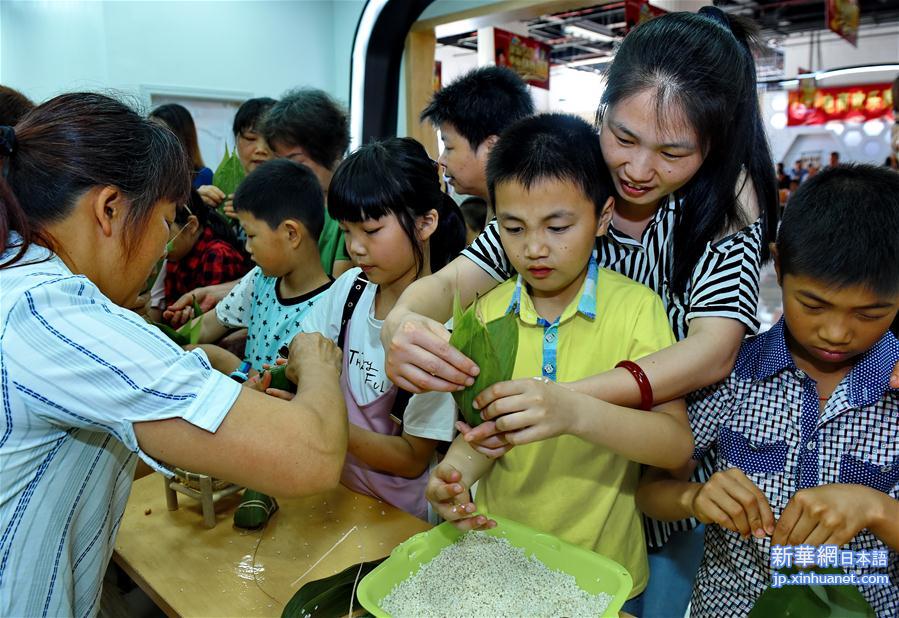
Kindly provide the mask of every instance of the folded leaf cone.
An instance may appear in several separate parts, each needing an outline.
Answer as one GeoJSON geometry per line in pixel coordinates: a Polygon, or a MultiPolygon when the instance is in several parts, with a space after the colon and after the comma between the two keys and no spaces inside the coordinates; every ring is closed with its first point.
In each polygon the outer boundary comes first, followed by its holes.
{"type": "MultiPolygon", "coordinates": [[[[224,155],[213,176],[213,185],[219,188],[226,196],[234,193],[246,175],[237,155],[236,149],[230,153],[226,144],[224,155]]],[[[223,206],[219,206],[218,213],[223,214],[223,206]]]]}
{"type": "Polygon", "coordinates": [[[164,323],[154,322],[157,327],[176,344],[182,347],[189,344],[193,345],[198,344],[202,328],[201,320],[195,319],[203,313],[195,298],[193,304],[194,314],[194,318],[186,323],[176,330],[164,323]]]}
{"type": "Polygon", "coordinates": [[[453,328],[450,343],[477,364],[480,371],[473,384],[460,391],[455,391],[453,395],[466,423],[472,426],[478,426],[482,421],[480,414],[472,405],[477,395],[493,384],[511,379],[517,354],[518,336],[517,316],[511,312],[485,325],[478,314],[477,307],[477,298],[468,309],[462,312],[458,293],[454,299],[453,328]]]}

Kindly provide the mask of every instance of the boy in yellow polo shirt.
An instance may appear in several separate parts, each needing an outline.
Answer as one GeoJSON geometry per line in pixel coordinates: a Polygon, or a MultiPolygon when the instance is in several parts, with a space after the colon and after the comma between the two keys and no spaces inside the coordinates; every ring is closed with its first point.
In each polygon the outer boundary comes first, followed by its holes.
{"type": "Polygon", "coordinates": [[[518,121],[504,132],[488,160],[488,185],[500,227],[500,238],[518,277],[505,282],[478,301],[485,322],[511,312],[518,314],[519,341],[512,382],[503,384],[516,394],[496,401],[490,415],[522,411],[532,443],[517,446],[496,461],[479,454],[459,435],[429,481],[427,496],[441,516],[465,530],[496,525],[480,512],[505,516],[616,560],[628,569],[634,580],[633,597],[646,587],[648,570],[642,523],[634,498],[642,463],[675,470],[690,460],[693,444],[683,401],[670,402],[645,411],[619,407],[573,391],[555,382],[571,382],[610,369],[623,360],[635,360],[675,343],[660,297],[648,288],[610,270],[598,268],[594,253],[595,239],[607,231],[613,209],[612,185],[602,158],[598,137],[590,125],[574,116],[543,114],[518,121]],[[471,502],[468,488],[478,479],[477,506],[471,502]]]}

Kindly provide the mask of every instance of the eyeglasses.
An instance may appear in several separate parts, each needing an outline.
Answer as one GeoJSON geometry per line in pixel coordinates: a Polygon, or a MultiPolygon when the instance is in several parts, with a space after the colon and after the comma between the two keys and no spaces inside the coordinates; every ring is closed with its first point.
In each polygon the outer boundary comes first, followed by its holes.
{"type": "MultiPolygon", "coordinates": [[[[167,256],[173,250],[174,246],[174,242],[184,231],[187,225],[182,225],[179,230],[176,234],[170,236],[165,249],[167,256]]],[[[182,204],[183,208],[188,212],[189,216],[193,216],[192,212],[187,204],[182,204]]]]}

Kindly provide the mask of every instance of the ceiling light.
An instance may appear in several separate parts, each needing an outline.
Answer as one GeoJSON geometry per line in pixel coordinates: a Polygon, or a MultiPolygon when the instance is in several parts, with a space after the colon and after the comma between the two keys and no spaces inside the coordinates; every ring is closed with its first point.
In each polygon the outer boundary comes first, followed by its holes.
{"type": "Polygon", "coordinates": [[[589,29],[585,27],[574,25],[565,25],[563,30],[567,36],[584,39],[597,42],[615,42],[618,38],[610,31],[606,32],[606,29],[598,25],[592,25],[589,29]]]}
{"type": "Polygon", "coordinates": [[[899,70],[899,63],[887,64],[864,66],[821,71],[815,75],[818,80],[835,77],[843,75],[849,75],[862,73],[888,71],[894,71],[899,70]]]}
{"type": "Polygon", "coordinates": [[[611,61],[611,57],[607,56],[588,58],[565,63],[564,67],[565,66],[570,68],[582,66],[587,66],[601,64],[606,64],[611,61]]]}

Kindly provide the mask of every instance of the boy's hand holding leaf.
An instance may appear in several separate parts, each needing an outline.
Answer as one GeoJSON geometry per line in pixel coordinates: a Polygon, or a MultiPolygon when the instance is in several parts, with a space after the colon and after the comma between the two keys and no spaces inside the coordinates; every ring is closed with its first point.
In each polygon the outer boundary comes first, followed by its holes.
{"type": "MultiPolygon", "coordinates": [[[[568,434],[577,435],[578,409],[580,404],[576,399],[581,396],[572,390],[544,377],[501,382],[492,385],[479,394],[475,402],[476,407],[481,410],[481,417],[487,422],[494,421],[494,431],[500,433],[504,441],[510,445],[520,445],[568,434]]],[[[483,439],[479,426],[465,436],[466,440],[483,439]]]]}
{"type": "Polygon", "coordinates": [[[878,515],[882,512],[881,500],[892,500],[889,496],[868,486],[844,484],[828,484],[801,490],[794,494],[779,518],[772,540],[772,544],[791,545],[809,544],[814,545],[831,544],[841,546],[847,543],[863,529],[872,528],[878,515]]]}
{"type": "Polygon", "coordinates": [[[195,299],[193,301],[192,308],[193,314],[192,318],[176,330],[166,324],[156,323],[156,326],[162,331],[179,346],[192,345],[198,345],[202,329],[202,321],[200,317],[203,313],[195,299]]]}

